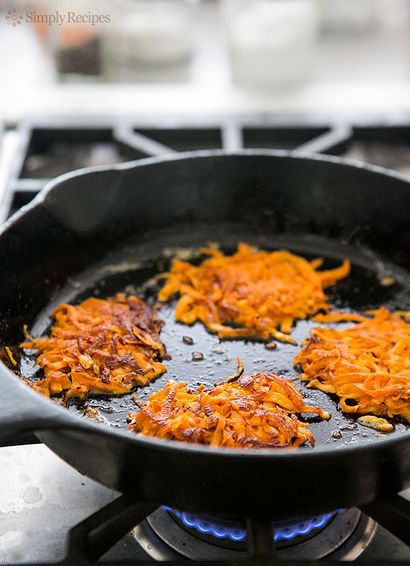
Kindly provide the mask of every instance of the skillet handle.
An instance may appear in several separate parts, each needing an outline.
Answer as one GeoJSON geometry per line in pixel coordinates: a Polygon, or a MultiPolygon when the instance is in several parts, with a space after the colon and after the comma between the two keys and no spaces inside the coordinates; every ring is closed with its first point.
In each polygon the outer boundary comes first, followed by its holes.
{"type": "Polygon", "coordinates": [[[0,362],[0,446],[23,444],[38,442],[35,436],[35,431],[56,429],[64,427],[68,428],[67,421],[64,417],[64,412],[57,408],[49,401],[32,390],[8,369],[4,364],[0,362]]]}

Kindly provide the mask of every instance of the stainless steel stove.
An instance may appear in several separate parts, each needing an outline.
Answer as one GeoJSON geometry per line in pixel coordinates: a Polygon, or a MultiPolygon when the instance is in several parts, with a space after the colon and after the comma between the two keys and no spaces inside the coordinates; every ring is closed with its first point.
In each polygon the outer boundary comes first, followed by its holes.
{"type": "MultiPolygon", "coordinates": [[[[2,485],[0,489],[0,564],[8,564],[58,562],[64,559],[67,549],[67,537],[70,529],[118,497],[116,493],[79,474],[42,445],[25,445],[16,447],[3,447],[0,451],[0,465],[2,472],[2,485]]],[[[286,560],[314,560],[319,559],[371,561],[381,565],[395,560],[410,564],[410,549],[365,515],[354,509],[339,512],[325,525],[318,527],[308,534],[300,534],[288,541],[283,540],[278,543],[278,558],[286,560]]],[[[242,560],[246,557],[244,541],[235,542],[221,539],[205,533],[199,533],[183,524],[175,515],[162,508],[156,511],[110,549],[101,559],[118,563],[122,561],[165,560],[177,561],[185,557],[203,561],[242,560]]],[[[410,500],[410,489],[406,495],[410,500]]]]}
{"type": "MultiPolygon", "coordinates": [[[[263,526],[213,517],[204,517],[162,507],[152,508],[133,502],[79,474],[33,438],[26,438],[24,445],[1,447],[0,452],[0,564],[53,563],[63,561],[67,564],[89,563],[101,556],[102,561],[113,564],[159,560],[177,564],[186,559],[236,563],[247,559],[257,563],[283,560],[295,565],[305,561],[342,561],[355,560],[377,565],[401,562],[410,565],[410,548],[357,509],[334,510],[317,517],[304,517],[273,524],[275,547],[274,553],[261,552],[265,545],[260,541],[263,526]]],[[[0,206],[0,216],[2,220],[31,200],[50,178],[71,169],[83,166],[117,162],[180,151],[215,148],[234,150],[242,147],[295,149],[338,154],[389,167],[410,174],[410,120],[395,121],[386,119],[371,123],[335,123],[321,119],[266,116],[242,117],[221,120],[209,117],[198,118],[194,121],[187,118],[163,117],[160,122],[147,118],[98,122],[90,120],[68,121],[61,119],[27,121],[16,128],[10,124],[5,135],[18,140],[9,160],[10,167],[0,206]]],[[[410,489],[403,495],[410,500],[410,489]]]]}

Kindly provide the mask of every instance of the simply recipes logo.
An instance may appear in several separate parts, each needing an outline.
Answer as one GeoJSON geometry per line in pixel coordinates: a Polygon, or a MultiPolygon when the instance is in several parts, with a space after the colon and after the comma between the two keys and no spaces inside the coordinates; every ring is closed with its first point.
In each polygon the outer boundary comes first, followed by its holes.
{"type": "Polygon", "coordinates": [[[23,23],[33,24],[40,23],[50,26],[54,25],[77,24],[88,24],[94,26],[98,24],[111,23],[111,16],[108,14],[99,14],[88,11],[88,12],[63,11],[56,10],[51,13],[42,13],[32,10],[26,11],[24,12],[15,8],[11,8],[6,10],[5,17],[6,21],[10,26],[15,27],[19,26],[23,23]]]}
{"type": "Polygon", "coordinates": [[[15,8],[11,8],[13,9],[8,9],[6,13],[6,21],[9,25],[13,27],[18,27],[16,26],[21,25],[23,18],[22,14],[15,8]]]}

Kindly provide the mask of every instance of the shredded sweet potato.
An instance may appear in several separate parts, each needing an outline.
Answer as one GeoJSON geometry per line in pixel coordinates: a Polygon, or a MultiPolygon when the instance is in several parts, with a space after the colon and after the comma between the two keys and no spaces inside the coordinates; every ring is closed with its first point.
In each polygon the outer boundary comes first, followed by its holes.
{"type": "Polygon", "coordinates": [[[310,261],[286,251],[261,251],[241,242],[236,253],[229,256],[214,248],[206,248],[201,251],[211,257],[205,259],[198,267],[179,259],[174,259],[170,271],[162,276],[166,281],[159,294],[159,301],[169,301],[175,294],[179,295],[175,313],[176,320],[189,325],[199,320],[212,332],[216,333],[221,339],[234,338],[250,338],[268,340],[272,338],[285,342],[296,343],[290,336],[294,320],[307,318],[322,310],[329,310],[324,288],[347,276],[350,270],[350,264],[347,259],[336,269],[324,271],[316,271],[322,260],[310,261]]]}
{"type": "Polygon", "coordinates": [[[50,337],[32,338],[21,344],[22,348],[32,349],[38,352],[37,363],[44,371],[44,378],[34,383],[33,388],[46,396],[57,395],[64,392],[66,397],[85,398],[89,393],[110,394],[121,394],[129,392],[137,385],[144,385],[167,370],[161,361],[166,358],[166,350],[159,337],[162,324],[155,311],[139,298],[117,294],[115,298],[104,299],[90,298],[78,305],[61,304],[53,314],[55,321],[51,329],[50,337]]]}
{"type": "Polygon", "coordinates": [[[306,405],[300,391],[290,382],[283,379],[272,373],[263,373],[250,377],[246,376],[235,382],[230,381],[216,386],[211,390],[206,390],[203,385],[192,391],[185,383],[168,382],[164,389],[151,395],[146,404],[139,401],[140,411],[130,415],[130,429],[135,432],[162,438],[215,446],[250,448],[298,447],[308,440],[313,445],[315,440],[307,425],[299,420],[293,413],[315,413],[324,418],[329,418],[329,414],[319,408],[306,405]]]}
{"type": "Polygon", "coordinates": [[[340,406],[346,413],[369,414],[392,417],[400,416],[410,421],[410,324],[404,321],[400,314],[391,312],[383,307],[373,313],[373,318],[365,318],[355,326],[344,330],[338,330],[326,328],[314,328],[295,359],[295,364],[301,364],[303,373],[300,378],[308,383],[308,387],[316,388],[328,393],[335,394],[340,398],[340,406]]]}

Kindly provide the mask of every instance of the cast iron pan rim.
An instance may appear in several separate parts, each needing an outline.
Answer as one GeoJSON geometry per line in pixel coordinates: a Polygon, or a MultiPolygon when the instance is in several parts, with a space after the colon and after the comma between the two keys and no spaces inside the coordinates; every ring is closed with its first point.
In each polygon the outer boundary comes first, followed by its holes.
{"type": "Polygon", "coordinates": [[[27,398],[31,397],[32,404],[36,406],[36,415],[41,411],[43,421],[37,426],[35,421],[39,418],[35,416],[31,424],[30,432],[63,431],[86,432],[111,435],[116,438],[138,445],[142,448],[154,448],[159,450],[178,454],[182,452],[195,453],[218,458],[225,455],[236,458],[256,458],[264,460],[278,459],[287,460],[288,458],[299,459],[301,464],[305,462],[305,458],[320,458],[324,454],[343,457],[360,452],[397,446],[410,441],[410,431],[402,432],[400,436],[381,438],[366,445],[348,446],[343,446],[339,448],[322,446],[312,449],[285,450],[280,448],[263,450],[251,449],[234,449],[213,447],[186,443],[178,441],[166,440],[131,433],[124,430],[113,428],[98,424],[70,412],[64,408],[54,404],[31,389],[25,384],[19,381],[18,377],[0,361],[0,379],[13,380],[18,386],[27,398]]]}
{"type": "Polygon", "coordinates": [[[113,165],[104,165],[80,168],[60,175],[49,181],[40,191],[35,198],[15,212],[9,219],[0,226],[0,236],[10,228],[17,220],[28,212],[47,200],[48,195],[56,189],[61,183],[74,178],[93,173],[116,171],[120,173],[128,170],[172,161],[214,157],[247,157],[268,156],[283,158],[291,158],[297,160],[307,160],[334,164],[358,170],[363,170],[404,182],[410,186],[410,177],[390,169],[376,165],[372,165],[353,159],[323,154],[311,153],[294,150],[243,149],[234,151],[220,150],[202,150],[166,155],[135,160],[113,165]]]}
{"type": "MultiPolygon", "coordinates": [[[[302,449],[296,450],[271,449],[264,451],[253,449],[239,450],[198,445],[135,435],[126,431],[99,425],[69,412],[63,408],[50,402],[21,382],[17,383],[27,397],[31,396],[33,404],[43,409],[42,415],[49,418],[46,424],[40,423],[36,429],[36,422],[32,422],[32,431],[71,430],[75,431],[88,430],[99,434],[104,433],[139,446],[177,453],[196,453],[218,458],[225,455],[236,458],[256,458],[266,460],[279,459],[285,460],[289,458],[298,459],[302,462],[307,458],[320,458],[324,453],[342,457],[359,452],[397,446],[410,440],[410,431],[406,431],[399,436],[381,438],[366,445],[334,447],[323,446],[307,450],[302,449]],[[55,415],[56,421],[52,422],[55,415]]],[[[112,171],[123,171],[170,161],[198,158],[204,158],[224,156],[259,156],[291,158],[298,160],[308,160],[334,164],[360,170],[365,170],[405,182],[410,186],[410,179],[404,175],[379,166],[369,165],[354,160],[331,156],[284,150],[268,150],[249,149],[231,152],[220,150],[205,150],[168,155],[127,162],[111,166],[98,166],[79,169],[59,176],[49,182],[32,201],[16,212],[0,229],[0,236],[31,210],[44,203],[51,192],[58,189],[59,185],[67,180],[93,173],[112,171]]],[[[0,360],[0,378],[16,381],[16,375],[0,360]]]]}

